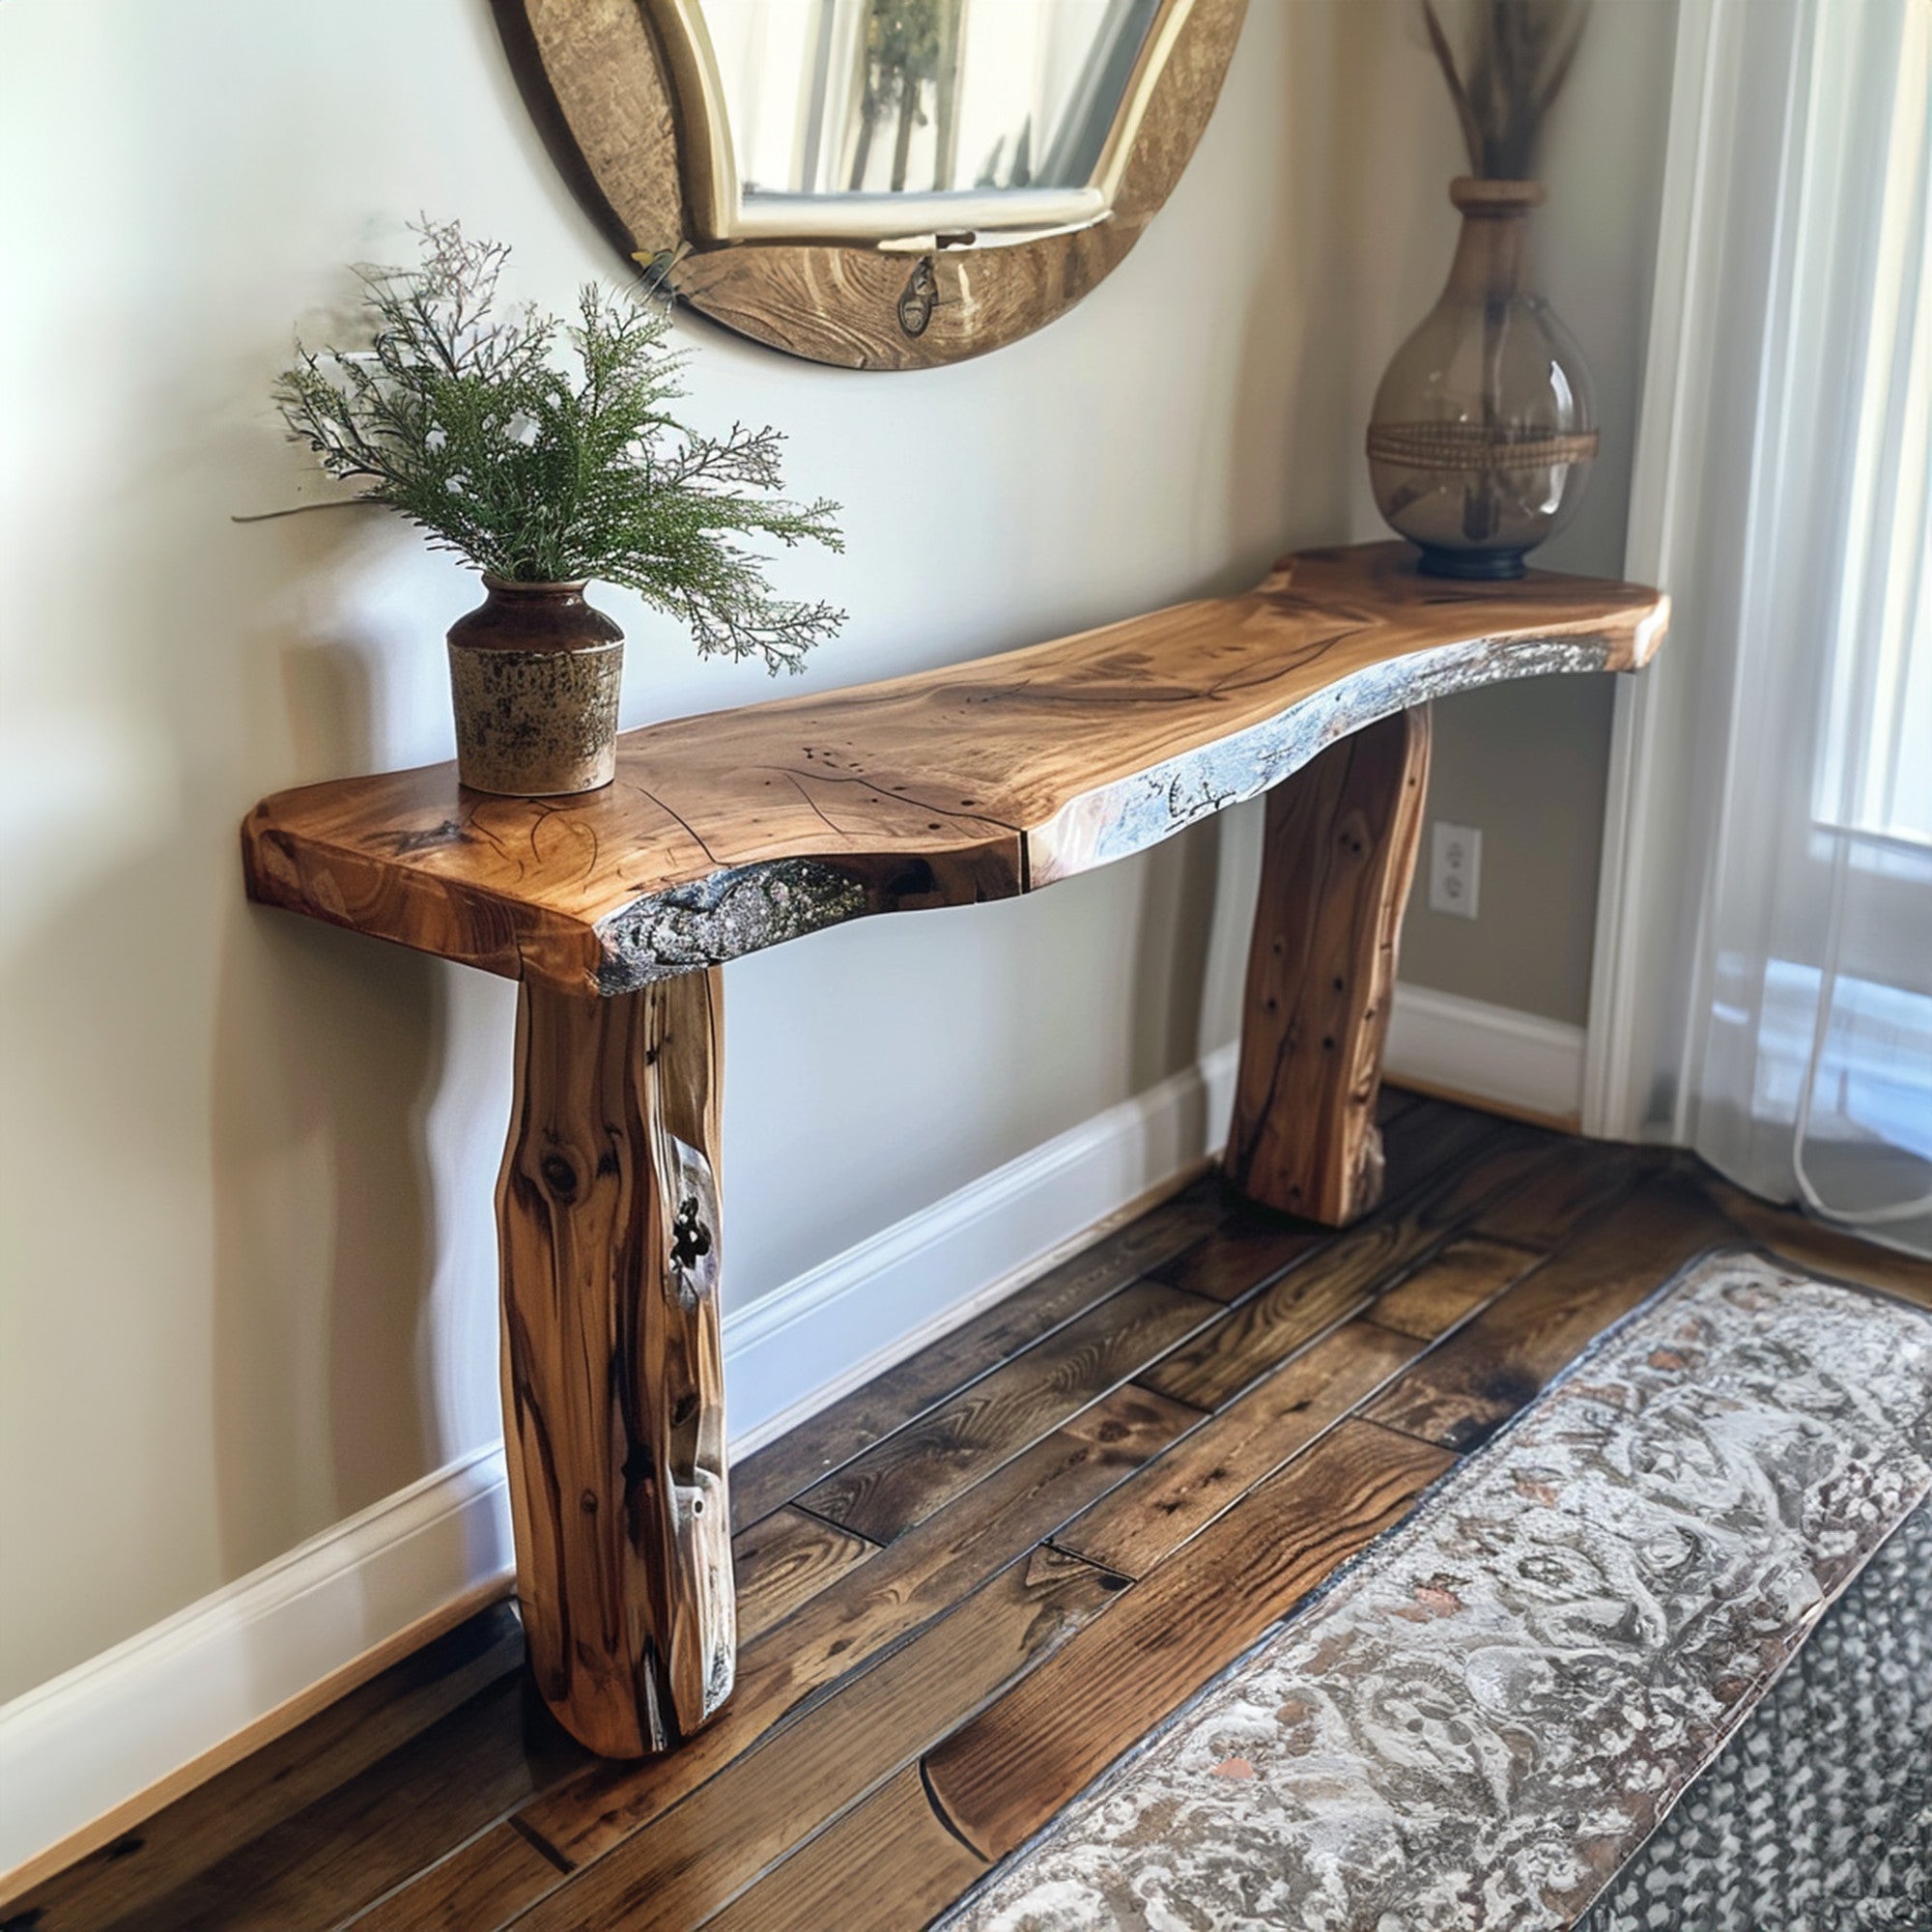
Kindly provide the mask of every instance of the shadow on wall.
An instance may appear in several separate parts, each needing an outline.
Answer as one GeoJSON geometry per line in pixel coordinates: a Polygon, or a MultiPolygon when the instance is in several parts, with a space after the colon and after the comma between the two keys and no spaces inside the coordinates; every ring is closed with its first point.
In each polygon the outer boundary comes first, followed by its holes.
{"type": "MultiPolygon", "coordinates": [[[[448,969],[433,959],[249,904],[242,895],[239,856],[221,911],[213,1073],[213,1420],[217,1519],[224,1570],[239,1575],[287,1548],[291,1520],[320,1529],[407,1485],[440,1458],[422,1344],[439,1237],[426,1146],[426,1114],[444,1074],[448,969]]],[[[250,716],[263,720],[262,739],[294,743],[293,770],[307,774],[365,771],[380,762],[374,645],[353,637],[305,634],[306,611],[287,606],[285,586],[325,576],[363,546],[369,520],[354,512],[249,532],[261,547],[256,582],[280,588],[234,618],[250,716]]]]}
{"type": "Polygon", "coordinates": [[[1440,169],[1418,155],[1414,123],[1418,96],[1432,114],[1439,107],[1441,142],[1454,142],[1449,105],[1438,101],[1416,0],[1351,0],[1334,12],[1323,63],[1302,57],[1317,42],[1283,41],[1278,148],[1270,188],[1287,202],[1287,257],[1257,289],[1244,322],[1242,394],[1279,397],[1279,410],[1243,409],[1234,419],[1238,460],[1229,471],[1236,478],[1278,471],[1285,521],[1274,554],[1316,544],[1384,539],[1390,535],[1372,504],[1363,440],[1377,385],[1398,344],[1424,313],[1449,265],[1457,225],[1445,190],[1459,161],[1449,146],[1440,169]],[[1278,453],[1254,447],[1253,439],[1274,422],[1285,422],[1278,453]]]}
{"type": "Polygon", "coordinates": [[[436,1460],[417,1353],[433,1277],[436,1235],[423,1120],[442,1071],[444,994],[437,962],[241,903],[224,917],[213,1071],[214,1205],[213,1424],[217,1512],[225,1569],[239,1575],[283,1550],[291,1520],[322,1527],[406,1486],[436,1460]],[[316,1494],[315,1476],[327,1471],[329,1494],[316,1494]],[[285,1440],[288,1454],[263,1453],[285,1440]]]}
{"type": "MultiPolygon", "coordinates": [[[[1288,205],[1282,227],[1291,242],[1253,289],[1240,333],[1240,395],[1278,398],[1276,408],[1237,410],[1231,424],[1235,452],[1228,479],[1268,478],[1265,499],[1283,514],[1267,554],[1242,590],[1294,546],[1343,539],[1349,499],[1347,417],[1355,384],[1350,379],[1352,358],[1359,353],[1353,296],[1358,260],[1334,246],[1335,229],[1350,214],[1335,185],[1350,182],[1355,157],[1340,152],[1352,125],[1336,111],[1344,73],[1332,75],[1299,58],[1292,38],[1283,36],[1281,68],[1273,80],[1282,108],[1273,123],[1276,153],[1261,161],[1267,191],[1288,205]],[[1324,281],[1317,265],[1332,265],[1324,281]]],[[[1335,36],[1339,45],[1350,40],[1346,20],[1335,36]]]]}
{"type": "Polygon", "coordinates": [[[1214,926],[1221,833],[1218,815],[1170,839],[1143,859],[1144,880],[1138,910],[1127,1046],[1128,1091],[1136,1095],[1196,1064],[1203,1051],[1203,1009],[1214,926]]]}

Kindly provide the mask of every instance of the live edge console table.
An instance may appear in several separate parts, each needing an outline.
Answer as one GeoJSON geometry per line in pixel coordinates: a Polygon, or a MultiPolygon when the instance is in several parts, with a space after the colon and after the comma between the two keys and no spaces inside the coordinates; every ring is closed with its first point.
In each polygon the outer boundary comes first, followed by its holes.
{"type": "Polygon", "coordinates": [[[505,1435],[527,1654],[542,1695],[582,1744],[611,1757],[659,1750],[709,1719],[732,1690],[735,1630],[719,1313],[722,963],[864,915],[1009,898],[1140,851],[1233,803],[1270,792],[1227,1173],[1264,1204],[1336,1226],[1373,1207],[1382,1183],[1376,1106],[1399,925],[1419,841],[1433,696],[1529,674],[1636,669],[1662,641],[1666,600],[1636,586],[1538,573],[1496,586],[1419,578],[1403,544],[1299,553],[1248,594],[1183,605],[1055,642],[886,682],[668,722],[624,735],[613,785],[575,800],[524,801],[462,791],[453,764],[308,786],[264,800],[242,831],[248,891],[254,898],[519,980],[513,1116],[498,1185],[505,1435]]]}

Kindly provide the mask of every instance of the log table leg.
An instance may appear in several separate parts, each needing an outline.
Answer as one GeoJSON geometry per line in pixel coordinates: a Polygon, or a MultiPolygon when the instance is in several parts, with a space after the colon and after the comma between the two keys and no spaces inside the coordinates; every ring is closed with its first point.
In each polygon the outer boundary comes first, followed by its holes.
{"type": "Polygon", "coordinates": [[[716,1178],[723,974],[712,968],[608,999],[571,997],[526,981],[519,991],[515,1104],[497,1192],[503,1322],[503,1408],[521,1595],[531,1672],[550,1708],[580,1741],[604,1756],[632,1757],[662,1748],[707,1721],[730,1692],[736,1661],[718,1294],[719,1213],[716,1178]]]}
{"type": "Polygon", "coordinates": [[[1264,856],[1246,983],[1241,1052],[1225,1170],[1235,1184],[1259,1203],[1338,1227],[1359,1216],[1379,1200],[1383,1153],[1375,1119],[1401,920],[1416,861],[1429,759],[1430,713],[1420,706],[1379,721],[1332,746],[1268,795],[1264,856]]]}

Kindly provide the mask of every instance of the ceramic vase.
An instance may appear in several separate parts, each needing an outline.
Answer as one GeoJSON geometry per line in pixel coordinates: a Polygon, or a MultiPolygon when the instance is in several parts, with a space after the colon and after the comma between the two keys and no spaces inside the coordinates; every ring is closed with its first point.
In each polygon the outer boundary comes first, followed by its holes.
{"type": "Polygon", "coordinates": [[[475,790],[515,796],[561,796],[594,790],[610,783],[614,776],[617,714],[624,635],[614,622],[584,601],[584,582],[526,583],[485,576],[486,601],[452,625],[447,638],[461,783],[475,790]]]}

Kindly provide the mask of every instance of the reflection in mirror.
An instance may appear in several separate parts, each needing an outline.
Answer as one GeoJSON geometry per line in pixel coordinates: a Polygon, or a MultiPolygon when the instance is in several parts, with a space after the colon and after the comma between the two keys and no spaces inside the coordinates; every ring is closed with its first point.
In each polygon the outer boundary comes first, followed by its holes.
{"type": "Polygon", "coordinates": [[[1109,170],[1131,129],[1133,93],[1157,65],[1145,57],[1157,19],[1178,11],[1169,0],[678,0],[693,29],[701,28],[716,156],[736,177],[719,212],[737,234],[820,230],[889,237],[925,226],[1007,229],[1082,225],[1107,213],[1109,170]]]}
{"type": "Polygon", "coordinates": [[[667,294],[747,337],[830,365],[908,370],[954,362],[1020,339],[1089,296],[1133,247],[1171,193],[1208,121],[1238,39],[1247,0],[494,0],[519,78],[598,220],[667,294]]]}

